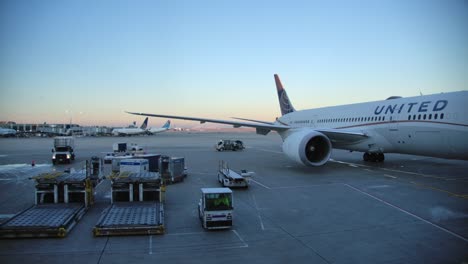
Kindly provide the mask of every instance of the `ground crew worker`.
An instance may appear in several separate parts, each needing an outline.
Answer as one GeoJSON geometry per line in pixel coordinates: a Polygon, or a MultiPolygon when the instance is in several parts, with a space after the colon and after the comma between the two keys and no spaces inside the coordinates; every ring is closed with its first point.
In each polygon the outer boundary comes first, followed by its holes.
{"type": "Polygon", "coordinates": [[[226,206],[230,206],[229,198],[225,195],[224,194],[220,194],[220,196],[216,199],[214,205],[216,206],[220,206],[218,205],[224,204],[226,206]]]}

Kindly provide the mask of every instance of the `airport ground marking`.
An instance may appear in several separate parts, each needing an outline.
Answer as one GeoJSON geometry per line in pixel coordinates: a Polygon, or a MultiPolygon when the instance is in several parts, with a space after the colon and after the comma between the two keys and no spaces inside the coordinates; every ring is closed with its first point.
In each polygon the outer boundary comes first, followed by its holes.
{"type": "Polygon", "coordinates": [[[423,218],[401,208],[388,202],[381,199],[371,194],[361,190],[349,184],[344,183],[342,184],[352,189],[376,200],[402,212],[417,219],[435,227],[438,229],[447,233],[464,241],[464,242],[468,242],[468,238],[463,237],[463,236],[453,232],[449,230],[423,218]]]}
{"type": "Polygon", "coordinates": [[[386,177],[396,179],[397,177],[392,175],[386,174],[383,175],[386,177]]]}
{"type": "Polygon", "coordinates": [[[258,150],[271,153],[280,154],[285,154],[282,152],[270,150],[259,148],[255,148],[255,150],[258,150]]]}
{"type": "Polygon", "coordinates": [[[106,241],[103,247],[99,256],[98,262],[97,262],[98,264],[101,263],[101,260],[104,254],[106,248],[108,244],[110,238],[111,237],[107,236],[106,241]]]}
{"type": "Polygon", "coordinates": [[[259,212],[259,208],[255,198],[255,195],[253,194],[251,194],[255,209],[256,209],[258,218],[259,218],[260,224],[262,231],[266,230],[265,229],[262,218],[259,212]]]}
{"type": "Polygon", "coordinates": [[[152,247],[152,243],[153,235],[150,235],[149,238],[149,250],[148,254],[151,255],[153,254],[152,247]]]}
{"type": "MultiPolygon", "coordinates": [[[[230,249],[247,248],[248,246],[248,245],[237,232],[236,230],[231,230],[243,244],[242,246],[224,247],[220,247],[215,249],[230,249]]],[[[171,233],[164,235],[167,236],[179,236],[194,235],[198,235],[207,234],[207,232],[187,232],[185,233],[171,233]]]]}
{"type": "Polygon", "coordinates": [[[377,167],[374,167],[366,165],[358,164],[347,162],[340,161],[332,159],[329,160],[332,162],[338,163],[340,164],[344,164],[353,167],[361,167],[369,169],[370,172],[371,170],[370,169],[379,169],[391,172],[401,173],[408,174],[425,177],[426,178],[430,178],[442,180],[447,180],[446,178],[438,176],[433,175],[429,175],[415,172],[405,171],[393,169],[377,167]]]}
{"type": "Polygon", "coordinates": [[[385,168],[379,168],[386,171],[401,173],[409,174],[414,175],[421,176],[426,178],[430,178],[437,179],[446,180],[446,178],[438,176],[424,174],[420,173],[405,171],[391,169],[385,168]]]}
{"type": "Polygon", "coordinates": [[[419,187],[420,187],[437,191],[449,194],[452,196],[453,196],[466,199],[468,195],[458,194],[445,190],[430,186],[431,185],[427,185],[415,182],[409,182],[411,183],[419,187]]]}
{"type": "Polygon", "coordinates": [[[236,230],[231,230],[239,239],[244,245],[243,247],[247,248],[248,246],[248,245],[244,240],[238,233],[236,230]]]}
{"type": "Polygon", "coordinates": [[[273,190],[284,189],[289,189],[304,188],[321,187],[325,186],[338,185],[342,185],[342,183],[326,183],[324,184],[317,184],[309,185],[293,186],[289,186],[273,187],[269,188],[273,190]]]}
{"type": "Polygon", "coordinates": [[[194,235],[203,234],[207,232],[187,232],[185,233],[174,233],[164,234],[167,236],[179,236],[190,235],[194,235]]]}
{"type": "Polygon", "coordinates": [[[271,190],[272,188],[265,185],[255,180],[251,179],[251,181],[256,183],[261,186],[267,189],[271,190]]]}

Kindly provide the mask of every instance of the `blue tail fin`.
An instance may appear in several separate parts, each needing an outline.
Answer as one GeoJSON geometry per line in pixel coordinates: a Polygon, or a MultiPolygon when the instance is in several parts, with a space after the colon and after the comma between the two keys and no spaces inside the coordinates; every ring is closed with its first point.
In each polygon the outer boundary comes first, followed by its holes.
{"type": "Polygon", "coordinates": [[[146,117],[146,118],[142,124],[140,128],[142,129],[146,129],[147,127],[148,121],[148,117],[146,117]]]}
{"type": "Polygon", "coordinates": [[[170,124],[171,123],[169,119],[162,127],[163,128],[169,129],[170,125],[170,124]]]}
{"type": "Polygon", "coordinates": [[[281,114],[284,115],[295,111],[295,110],[289,99],[287,95],[286,90],[284,90],[283,86],[277,74],[274,74],[275,81],[278,94],[279,104],[280,104],[281,114]]]}

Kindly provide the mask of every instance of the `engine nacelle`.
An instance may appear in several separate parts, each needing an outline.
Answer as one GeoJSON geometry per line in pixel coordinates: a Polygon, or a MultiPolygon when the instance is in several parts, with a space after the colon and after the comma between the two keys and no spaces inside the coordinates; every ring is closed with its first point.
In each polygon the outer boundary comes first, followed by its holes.
{"type": "Polygon", "coordinates": [[[285,154],[291,159],[301,164],[309,166],[320,166],[326,163],[329,159],[331,154],[332,146],[330,141],[328,137],[321,133],[313,130],[305,129],[296,132],[292,132],[284,141],[282,147],[285,154]]]}

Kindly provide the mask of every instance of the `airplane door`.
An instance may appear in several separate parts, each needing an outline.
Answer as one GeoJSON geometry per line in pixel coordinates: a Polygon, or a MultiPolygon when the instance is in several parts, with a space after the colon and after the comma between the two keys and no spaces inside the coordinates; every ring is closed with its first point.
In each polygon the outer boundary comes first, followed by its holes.
{"type": "Polygon", "coordinates": [[[313,128],[317,128],[317,124],[318,116],[316,115],[314,115],[312,120],[311,121],[311,127],[313,128]]]}
{"type": "Polygon", "coordinates": [[[400,127],[397,116],[390,116],[390,121],[388,125],[388,138],[391,144],[397,148],[401,148],[406,142],[403,137],[403,134],[405,129],[404,127],[400,127]]]}

